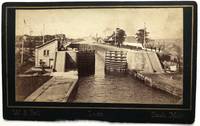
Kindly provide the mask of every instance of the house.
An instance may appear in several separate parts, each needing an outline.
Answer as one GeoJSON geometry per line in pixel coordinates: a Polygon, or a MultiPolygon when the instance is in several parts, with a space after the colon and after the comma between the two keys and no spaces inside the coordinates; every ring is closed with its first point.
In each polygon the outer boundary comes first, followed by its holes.
{"type": "Polygon", "coordinates": [[[122,44],[131,49],[134,49],[139,50],[137,49],[141,50],[144,49],[144,48],[141,43],[133,43],[125,42],[122,44]]]}
{"type": "Polygon", "coordinates": [[[47,42],[39,46],[36,46],[35,51],[35,67],[41,67],[41,66],[43,63],[45,67],[50,67],[50,68],[54,67],[55,58],[56,52],[58,49],[58,39],[54,39],[52,40],[47,42]]]}
{"type": "Polygon", "coordinates": [[[36,47],[35,52],[35,67],[40,67],[42,66],[47,67],[53,69],[57,72],[65,72],[71,69],[77,68],[76,67],[76,52],[78,51],[72,50],[63,50],[59,49],[60,46],[62,42],[60,39],[55,38],[55,39],[52,40],[45,43],[41,45],[36,47]]]}
{"type": "Polygon", "coordinates": [[[127,36],[126,35],[125,40],[124,42],[131,43],[137,43],[137,39],[133,36],[127,36]]]}

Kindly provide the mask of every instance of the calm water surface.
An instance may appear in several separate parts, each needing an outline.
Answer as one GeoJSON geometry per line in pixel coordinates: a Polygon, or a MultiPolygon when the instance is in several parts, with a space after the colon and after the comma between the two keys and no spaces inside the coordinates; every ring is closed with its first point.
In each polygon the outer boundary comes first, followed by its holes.
{"type": "Polygon", "coordinates": [[[99,103],[127,103],[158,104],[172,104],[177,103],[180,99],[172,95],[166,93],[162,91],[151,88],[147,86],[141,82],[128,75],[105,75],[104,72],[104,62],[101,57],[97,54],[96,53],[95,66],[95,75],[87,77],[84,77],[80,78],[79,86],[77,94],[73,102],[99,103]]]}

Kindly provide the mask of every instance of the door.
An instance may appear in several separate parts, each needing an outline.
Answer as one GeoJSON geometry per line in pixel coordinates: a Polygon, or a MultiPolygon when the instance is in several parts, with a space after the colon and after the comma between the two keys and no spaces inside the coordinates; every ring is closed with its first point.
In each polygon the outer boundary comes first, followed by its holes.
{"type": "Polygon", "coordinates": [[[53,59],[49,59],[49,67],[52,69],[54,65],[54,60],[53,59]]]}

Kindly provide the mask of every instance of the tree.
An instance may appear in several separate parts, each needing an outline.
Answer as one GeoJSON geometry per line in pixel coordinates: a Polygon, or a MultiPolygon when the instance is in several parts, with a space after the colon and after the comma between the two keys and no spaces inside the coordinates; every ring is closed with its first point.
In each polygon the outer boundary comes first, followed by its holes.
{"type": "Polygon", "coordinates": [[[176,59],[173,60],[176,62],[178,70],[179,72],[183,71],[181,69],[181,59],[182,51],[181,47],[175,44],[172,44],[171,48],[169,48],[169,53],[172,55],[176,56],[176,59]]]}
{"type": "Polygon", "coordinates": [[[147,37],[149,36],[149,32],[147,32],[146,28],[142,29],[139,29],[137,33],[136,32],[136,37],[137,41],[143,45],[143,46],[147,46],[145,45],[151,40],[147,37]]]}
{"type": "Polygon", "coordinates": [[[116,32],[115,30],[113,37],[112,35],[112,39],[116,42],[118,47],[120,47],[122,45],[125,40],[125,38],[126,34],[124,30],[119,28],[116,28],[116,32]]]}

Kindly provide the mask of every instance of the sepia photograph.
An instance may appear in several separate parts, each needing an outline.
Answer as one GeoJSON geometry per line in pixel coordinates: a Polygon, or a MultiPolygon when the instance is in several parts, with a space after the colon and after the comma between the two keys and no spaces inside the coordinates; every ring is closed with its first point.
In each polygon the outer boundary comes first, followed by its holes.
{"type": "Polygon", "coordinates": [[[114,122],[165,123],[185,123],[190,124],[194,122],[195,116],[195,109],[197,57],[197,6],[195,2],[184,1],[163,1],[157,2],[152,2],[35,2],[10,2],[2,4],[2,68],[3,100],[3,118],[6,120],[31,120],[44,121],[67,120],[94,120],[114,122]]]}
{"type": "Polygon", "coordinates": [[[16,71],[15,96],[15,100],[22,102],[48,102],[93,103],[120,103],[143,104],[183,104],[183,8],[133,8],[103,8],[81,9],[17,9],[15,16],[15,60],[16,71]]]}

